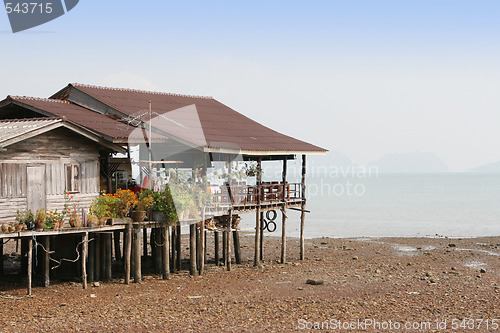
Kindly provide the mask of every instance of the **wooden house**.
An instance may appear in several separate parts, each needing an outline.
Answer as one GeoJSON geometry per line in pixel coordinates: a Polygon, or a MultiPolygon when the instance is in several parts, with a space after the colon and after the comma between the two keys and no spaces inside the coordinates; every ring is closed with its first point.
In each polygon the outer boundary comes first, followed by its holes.
{"type": "Polygon", "coordinates": [[[124,152],[123,148],[104,139],[98,135],[79,125],[61,118],[47,118],[36,118],[0,120],[0,223],[13,221],[16,215],[16,211],[28,208],[34,212],[41,208],[62,210],[65,203],[64,193],[71,193],[74,198],[73,202],[85,207],[90,206],[90,201],[98,195],[100,190],[99,181],[100,157],[113,152],[124,152]]]}

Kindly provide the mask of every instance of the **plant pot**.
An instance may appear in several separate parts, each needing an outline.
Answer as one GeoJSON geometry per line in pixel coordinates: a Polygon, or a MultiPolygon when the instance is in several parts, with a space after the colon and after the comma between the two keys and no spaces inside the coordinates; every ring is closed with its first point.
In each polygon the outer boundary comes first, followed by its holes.
{"type": "Polygon", "coordinates": [[[132,220],[135,222],[143,222],[146,216],[146,211],[132,211],[131,214],[132,220]]]}
{"type": "Polygon", "coordinates": [[[76,228],[81,228],[83,225],[82,218],[79,216],[71,216],[69,220],[69,223],[71,227],[76,228]]]}
{"type": "Polygon", "coordinates": [[[98,226],[99,221],[97,217],[92,215],[88,215],[87,218],[87,227],[89,227],[93,228],[98,226]]]}
{"type": "Polygon", "coordinates": [[[162,211],[158,211],[154,210],[156,211],[152,211],[152,220],[158,222],[167,222],[166,215],[166,213],[162,211]]]}
{"type": "Polygon", "coordinates": [[[39,231],[44,229],[45,223],[45,221],[37,222],[39,221],[35,222],[35,229],[39,231]]]}
{"type": "Polygon", "coordinates": [[[34,221],[30,220],[31,221],[26,221],[25,224],[26,228],[24,229],[28,230],[32,230],[35,229],[35,225],[34,221]]]}
{"type": "Polygon", "coordinates": [[[8,225],[2,224],[1,228],[2,232],[7,233],[9,230],[8,225]]]}
{"type": "Polygon", "coordinates": [[[16,224],[15,226],[15,230],[16,232],[20,232],[24,229],[23,228],[21,224],[16,224]]]}
{"type": "Polygon", "coordinates": [[[59,221],[55,222],[54,223],[54,224],[52,228],[53,229],[60,229],[61,227],[61,222],[59,221]]]}
{"type": "Polygon", "coordinates": [[[8,227],[8,232],[15,232],[15,226],[11,226],[13,225],[9,226],[8,227]]]}
{"type": "Polygon", "coordinates": [[[100,217],[102,218],[98,218],[98,226],[102,226],[106,225],[107,221],[110,218],[108,217],[100,217]]]}

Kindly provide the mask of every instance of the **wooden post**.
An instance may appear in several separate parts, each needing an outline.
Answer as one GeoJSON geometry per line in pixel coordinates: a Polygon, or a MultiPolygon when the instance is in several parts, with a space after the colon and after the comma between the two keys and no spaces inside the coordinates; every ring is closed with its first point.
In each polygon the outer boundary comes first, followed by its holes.
{"type": "Polygon", "coordinates": [[[21,271],[25,272],[27,269],[27,262],[25,258],[26,254],[27,256],[28,248],[28,240],[24,238],[22,238],[21,241],[21,271]]]}
{"type": "Polygon", "coordinates": [[[170,278],[170,256],[169,249],[170,251],[169,236],[170,238],[169,231],[169,226],[165,224],[166,225],[163,225],[161,229],[162,233],[162,242],[163,240],[162,253],[163,262],[162,269],[162,276],[164,280],[170,278]]]}
{"type": "Polygon", "coordinates": [[[106,265],[105,278],[109,282],[112,278],[112,235],[114,235],[111,232],[104,234],[106,248],[105,267],[106,265]]]}
{"type": "Polygon", "coordinates": [[[165,245],[164,237],[162,237],[162,229],[160,228],[155,228],[155,245],[154,243],[155,249],[155,257],[154,259],[155,271],[157,274],[161,274],[163,270],[162,267],[163,248],[165,245]]]}
{"type": "Polygon", "coordinates": [[[227,253],[226,249],[227,245],[227,231],[225,230],[223,231],[222,232],[222,261],[221,266],[224,265],[226,265],[227,260],[226,257],[227,253]]]}
{"type": "Polygon", "coordinates": [[[177,267],[176,254],[176,246],[177,242],[176,235],[176,227],[175,224],[172,228],[171,233],[171,255],[172,259],[171,264],[171,272],[175,273],[178,269],[177,267]]]}
{"type": "Polygon", "coordinates": [[[143,228],[143,239],[142,237],[143,243],[143,256],[145,261],[148,255],[148,245],[147,228],[143,228]]]}
{"type": "Polygon", "coordinates": [[[120,243],[121,233],[119,230],[115,230],[113,234],[114,246],[115,259],[116,261],[120,261],[122,259],[121,252],[120,243]]]}
{"type": "Polygon", "coordinates": [[[4,251],[4,239],[0,239],[0,275],[4,275],[4,261],[3,257],[4,251]]]}
{"type": "Polygon", "coordinates": [[[286,200],[287,196],[286,194],[287,184],[286,186],[287,178],[287,157],[285,156],[283,163],[282,177],[283,187],[282,194],[283,194],[282,198],[283,202],[282,215],[282,233],[281,256],[281,262],[283,265],[286,261],[286,248],[287,246],[286,241],[287,243],[286,234],[286,222],[287,218],[286,211],[287,204],[286,200]]]}
{"type": "Polygon", "coordinates": [[[196,265],[197,260],[196,255],[196,223],[195,225],[194,223],[190,225],[190,275],[197,275],[197,263],[196,265]]]}
{"type": "Polygon", "coordinates": [[[219,238],[219,233],[218,231],[214,231],[214,244],[215,258],[215,262],[216,266],[219,266],[220,264],[220,254],[219,256],[220,251],[219,238]]]}
{"type": "Polygon", "coordinates": [[[89,244],[88,262],[87,267],[88,265],[88,281],[90,282],[94,282],[95,280],[95,262],[96,250],[95,252],[96,244],[96,240],[95,235],[93,232],[91,235],[90,233],[90,238],[94,238],[93,239],[89,244]]]}
{"type": "Polygon", "coordinates": [[[50,285],[50,253],[49,255],[50,247],[50,236],[44,236],[42,239],[43,244],[42,244],[46,251],[43,251],[42,256],[43,260],[42,265],[43,283],[44,287],[48,288],[50,285]]]}
{"type": "Polygon", "coordinates": [[[94,233],[95,253],[95,264],[94,262],[95,268],[94,275],[95,281],[100,281],[101,279],[101,259],[102,255],[101,246],[101,235],[98,233],[94,233]]]}
{"type": "Polygon", "coordinates": [[[239,230],[234,230],[233,233],[233,241],[234,245],[235,257],[236,264],[240,264],[242,263],[241,258],[241,251],[239,235],[239,230]]]}
{"type": "Polygon", "coordinates": [[[124,237],[125,244],[124,245],[125,247],[124,252],[125,280],[125,284],[129,284],[130,283],[131,263],[131,257],[132,229],[132,223],[127,223],[126,228],[126,233],[124,237]]]}
{"type": "Polygon", "coordinates": [[[181,270],[181,228],[180,224],[179,223],[176,227],[176,239],[177,237],[176,244],[176,251],[177,255],[176,260],[177,269],[180,270],[181,270]]]}
{"type": "Polygon", "coordinates": [[[85,232],[82,238],[82,248],[81,261],[82,281],[83,289],[87,289],[87,272],[86,267],[88,248],[88,232],[85,232]]]}
{"type": "MultiPolygon", "coordinates": [[[[260,209],[261,184],[261,174],[260,171],[257,175],[257,204],[256,217],[255,240],[254,266],[261,267],[260,260],[261,255],[260,252],[260,236],[261,223],[260,218],[261,214],[260,209]]],[[[258,169],[261,171],[262,157],[258,157],[258,169]]]]}
{"type": "Polygon", "coordinates": [[[142,279],[141,272],[141,237],[140,232],[141,230],[139,225],[135,225],[137,226],[134,226],[133,235],[133,241],[134,263],[134,282],[136,283],[140,283],[142,279]]]}
{"type": "Polygon", "coordinates": [[[28,238],[27,261],[27,271],[28,285],[27,292],[28,290],[28,295],[31,296],[32,294],[32,260],[33,246],[33,242],[32,238],[28,238]]]}
{"type": "Polygon", "coordinates": [[[197,223],[196,226],[195,231],[196,229],[196,255],[198,275],[201,265],[201,236],[200,231],[201,227],[201,223],[197,223]]]}
{"type": "Polygon", "coordinates": [[[226,263],[226,267],[227,271],[230,271],[231,269],[231,244],[230,240],[231,236],[232,220],[232,210],[233,209],[229,210],[229,216],[227,228],[226,237],[227,237],[226,244],[227,248],[226,263]]]}
{"type": "Polygon", "coordinates": [[[202,217],[202,221],[200,225],[200,255],[199,274],[203,276],[205,263],[206,253],[206,242],[205,221],[205,213],[203,210],[202,217]]]}
{"type": "Polygon", "coordinates": [[[301,218],[300,239],[300,260],[304,260],[304,254],[305,250],[304,245],[304,237],[305,239],[304,232],[305,219],[306,197],[306,193],[305,195],[306,187],[305,183],[306,179],[306,154],[302,155],[302,195],[301,214],[301,218]]]}
{"type": "Polygon", "coordinates": [[[260,245],[259,243],[260,249],[260,261],[263,261],[263,250],[264,232],[264,226],[263,221],[264,217],[264,213],[262,210],[260,213],[260,245]]]}

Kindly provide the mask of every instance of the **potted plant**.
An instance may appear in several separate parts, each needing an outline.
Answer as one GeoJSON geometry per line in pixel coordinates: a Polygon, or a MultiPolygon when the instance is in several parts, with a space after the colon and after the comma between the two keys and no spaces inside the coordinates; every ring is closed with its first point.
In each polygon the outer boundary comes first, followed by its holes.
{"type": "Polygon", "coordinates": [[[177,215],[175,207],[171,193],[168,186],[162,191],[152,193],[154,200],[152,208],[152,219],[155,221],[165,223],[172,225],[178,221],[177,215]]]}
{"type": "Polygon", "coordinates": [[[54,210],[47,211],[46,216],[44,228],[45,230],[50,229],[60,229],[62,226],[64,215],[61,213],[56,210],[58,209],[54,210]]]}
{"type": "Polygon", "coordinates": [[[45,209],[39,209],[41,210],[37,210],[35,216],[35,229],[38,230],[43,230],[45,225],[45,221],[47,213],[45,209]]]}
{"type": "Polygon", "coordinates": [[[141,191],[137,197],[137,200],[133,208],[132,214],[132,218],[134,222],[143,222],[146,216],[146,211],[150,209],[152,206],[154,201],[153,196],[148,192],[150,191],[141,191]]]}
{"type": "Polygon", "coordinates": [[[26,226],[21,226],[17,229],[26,230],[26,229],[30,230],[34,229],[34,216],[31,210],[27,209],[28,210],[22,210],[24,211],[17,210],[17,215],[16,219],[19,224],[23,224],[26,226]]]}
{"type": "Polygon", "coordinates": [[[110,216],[110,209],[108,205],[107,200],[105,195],[100,195],[97,199],[92,201],[92,203],[90,207],[90,216],[94,216],[97,217],[98,221],[98,225],[103,226],[106,222],[106,221],[110,216]]]}
{"type": "Polygon", "coordinates": [[[113,202],[113,211],[117,218],[122,218],[126,217],[129,213],[131,208],[136,204],[137,198],[136,194],[133,191],[129,190],[118,189],[114,195],[109,194],[106,196],[112,196],[117,200],[113,202]]]}

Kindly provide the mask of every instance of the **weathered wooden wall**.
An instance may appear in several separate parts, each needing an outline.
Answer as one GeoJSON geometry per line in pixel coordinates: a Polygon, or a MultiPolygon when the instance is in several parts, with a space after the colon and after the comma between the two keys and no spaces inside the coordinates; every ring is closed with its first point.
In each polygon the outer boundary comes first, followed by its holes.
{"type": "Polygon", "coordinates": [[[77,202],[81,208],[88,208],[92,199],[98,195],[100,190],[99,181],[99,152],[97,146],[90,141],[65,129],[58,129],[18,143],[8,147],[6,151],[0,151],[0,223],[14,221],[18,209],[25,209],[27,205],[27,197],[30,189],[27,183],[27,166],[44,166],[45,193],[39,193],[46,196],[46,209],[63,209],[65,201],[64,196],[66,189],[66,164],[77,164],[79,168],[79,192],[71,195],[75,196],[71,202],[77,202]]]}

